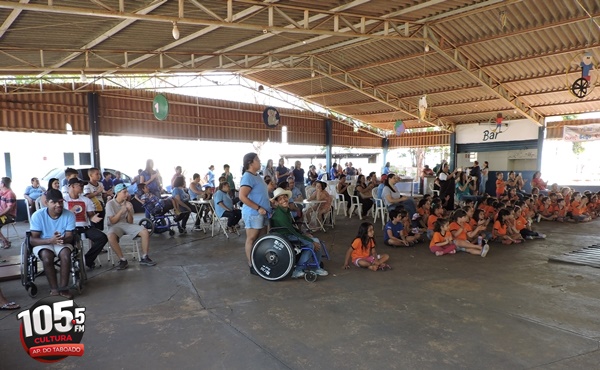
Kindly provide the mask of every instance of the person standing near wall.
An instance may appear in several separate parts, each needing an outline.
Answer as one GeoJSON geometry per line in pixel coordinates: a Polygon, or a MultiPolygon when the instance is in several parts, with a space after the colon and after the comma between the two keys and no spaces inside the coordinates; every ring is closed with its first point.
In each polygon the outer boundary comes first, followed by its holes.
{"type": "Polygon", "coordinates": [[[481,169],[481,180],[479,184],[479,195],[481,195],[485,194],[486,188],[486,184],[488,180],[489,166],[488,161],[484,161],[484,165],[481,169]]]}
{"type": "Polygon", "coordinates": [[[475,186],[474,195],[477,195],[481,182],[482,178],[481,177],[481,170],[478,161],[475,161],[473,166],[470,171],[469,176],[470,174],[471,178],[475,179],[475,186]]]}

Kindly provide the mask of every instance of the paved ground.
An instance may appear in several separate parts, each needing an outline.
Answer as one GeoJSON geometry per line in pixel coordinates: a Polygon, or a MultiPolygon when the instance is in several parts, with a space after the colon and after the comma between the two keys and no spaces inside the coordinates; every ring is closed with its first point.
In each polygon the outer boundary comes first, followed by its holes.
{"type": "MultiPolygon", "coordinates": [[[[382,272],[341,268],[344,254],[358,227],[359,221],[338,218],[338,226],[334,230],[318,234],[328,245],[333,260],[325,264],[331,275],[314,283],[292,280],[269,282],[248,273],[243,252],[244,235],[226,240],[222,234],[213,238],[202,233],[170,238],[164,234],[152,237],[152,258],[158,262],[157,267],[141,267],[132,262],[129,270],[117,271],[107,264],[91,273],[84,294],[74,297],[77,303],[87,308],[84,358],[72,357],[53,365],[38,363],[27,356],[20,343],[15,312],[0,311],[0,369],[76,369],[325,369],[449,369],[458,368],[487,369],[596,369],[600,360],[600,288],[600,269],[547,262],[549,256],[598,243],[598,221],[581,225],[544,223],[534,225],[548,236],[548,240],[531,241],[519,246],[493,246],[487,258],[465,255],[434,257],[424,245],[403,249],[393,249],[383,246],[379,223],[377,228],[379,251],[391,254],[392,271],[382,272]]],[[[29,297],[18,280],[0,284],[5,294],[26,308],[37,300],[29,297]]],[[[40,290],[39,299],[47,290],[47,281],[42,277],[37,280],[40,290]]],[[[0,252],[1,257],[19,254],[17,248],[0,252]]]]}

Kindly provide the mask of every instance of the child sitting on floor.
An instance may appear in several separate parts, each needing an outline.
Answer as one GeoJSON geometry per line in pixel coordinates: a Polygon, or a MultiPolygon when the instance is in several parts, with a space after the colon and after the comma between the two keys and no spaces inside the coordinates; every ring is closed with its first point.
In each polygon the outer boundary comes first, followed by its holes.
{"type": "Polygon", "coordinates": [[[449,226],[449,230],[453,238],[453,241],[459,251],[464,251],[473,254],[485,257],[489,250],[489,246],[486,241],[481,240],[481,244],[474,244],[468,241],[469,236],[474,236],[478,230],[477,231],[473,230],[468,222],[468,214],[462,209],[457,209],[452,216],[452,222],[449,226]]]}
{"type": "Polygon", "coordinates": [[[447,219],[442,218],[438,218],[435,223],[434,228],[434,233],[430,243],[430,251],[437,256],[441,256],[445,254],[456,254],[456,245],[452,241],[452,235],[449,231],[449,223],[447,219]]]}
{"type": "Polygon", "coordinates": [[[345,256],[343,268],[348,270],[350,261],[357,267],[367,268],[373,271],[391,269],[391,267],[386,264],[390,256],[386,254],[380,255],[375,251],[374,228],[372,224],[364,221],[360,226],[356,237],[352,243],[345,256]]]}
{"type": "Polygon", "coordinates": [[[509,228],[510,220],[510,214],[509,210],[505,209],[499,210],[497,218],[494,224],[492,233],[495,240],[502,242],[502,244],[518,244],[522,242],[522,237],[520,234],[512,232],[509,228]]]}

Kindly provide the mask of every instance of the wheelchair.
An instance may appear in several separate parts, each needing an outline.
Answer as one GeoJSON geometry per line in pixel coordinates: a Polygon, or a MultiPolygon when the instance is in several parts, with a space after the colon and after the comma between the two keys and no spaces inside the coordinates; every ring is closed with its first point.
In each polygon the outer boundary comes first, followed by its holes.
{"type": "MultiPolygon", "coordinates": [[[[251,258],[252,266],[259,276],[265,280],[274,281],[282,280],[288,278],[292,273],[302,252],[308,249],[313,257],[301,266],[305,273],[304,277],[307,282],[315,282],[317,279],[317,275],[312,269],[323,266],[316,263],[318,259],[314,250],[309,247],[303,247],[300,242],[292,241],[278,233],[278,229],[282,230],[282,228],[271,228],[270,233],[259,238],[253,246],[251,253],[251,258]]],[[[330,257],[324,244],[322,243],[324,257],[330,260],[330,257]]]]}
{"type": "Polygon", "coordinates": [[[147,202],[142,205],[147,215],[150,215],[150,218],[145,217],[139,221],[139,225],[143,226],[148,230],[150,235],[154,233],[159,234],[164,232],[168,232],[170,236],[174,236],[176,232],[172,229],[176,227],[180,233],[183,231],[179,221],[175,221],[175,216],[171,211],[171,209],[167,209],[162,202],[158,202],[151,204],[147,202]]]}
{"type": "MultiPolygon", "coordinates": [[[[30,297],[34,298],[38,292],[37,286],[34,282],[37,277],[44,274],[44,271],[39,269],[38,263],[41,264],[41,260],[33,253],[33,247],[30,243],[31,237],[31,232],[27,231],[25,239],[21,246],[21,282],[27,291],[30,297]]],[[[80,295],[82,293],[87,276],[85,269],[83,247],[81,239],[78,232],[74,232],[74,248],[71,254],[70,288],[74,288],[80,295]]],[[[60,269],[60,260],[56,257],[54,263],[57,268],[60,269]]]]}

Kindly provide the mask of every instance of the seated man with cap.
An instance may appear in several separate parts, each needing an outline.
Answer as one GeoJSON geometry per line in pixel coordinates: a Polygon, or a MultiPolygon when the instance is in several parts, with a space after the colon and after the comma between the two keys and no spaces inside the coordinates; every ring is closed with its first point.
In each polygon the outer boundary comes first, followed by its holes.
{"type": "Polygon", "coordinates": [[[115,197],[106,204],[106,216],[108,223],[108,239],[113,250],[120,260],[117,270],[122,270],[128,268],[128,262],[124,257],[118,240],[124,235],[140,236],[141,240],[141,244],[143,255],[139,263],[146,266],[153,266],[157,264],[148,256],[149,246],[149,231],[144,227],[133,223],[134,210],[132,205],[127,199],[129,195],[125,184],[117,184],[114,189],[115,197]]]}
{"type": "Polygon", "coordinates": [[[85,254],[85,264],[90,270],[95,268],[94,262],[108,241],[107,236],[100,230],[90,225],[90,221],[97,223],[101,222],[102,218],[97,215],[95,211],[95,204],[88,198],[82,195],[84,182],[76,178],[71,178],[68,182],[68,192],[64,197],[66,204],[66,208],[75,214],[76,224],[76,229],[81,235],[85,235],[86,238],[92,241],[92,246],[89,251],[85,254]]]}
{"type": "MultiPolygon", "coordinates": [[[[271,220],[271,226],[274,228],[282,228],[276,232],[293,242],[297,241],[302,243],[302,247],[309,247],[313,249],[317,257],[315,273],[320,276],[325,276],[329,273],[320,267],[322,242],[318,238],[314,238],[309,234],[303,234],[296,228],[289,206],[289,200],[292,195],[291,191],[281,188],[277,188],[274,192],[274,196],[272,200],[275,204],[271,220]]],[[[305,273],[302,265],[306,264],[313,256],[309,250],[303,250],[301,254],[295,270],[292,275],[292,278],[299,278],[304,277],[305,273]]]]}
{"type": "Polygon", "coordinates": [[[62,193],[58,190],[54,189],[49,189],[46,194],[48,207],[40,209],[32,215],[30,228],[31,232],[30,244],[33,246],[33,253],[39,257],[43,264],[45,274],[50,286],[50,295],[60,295],[71,300],[72,295],[69,291],[69,278],[71,270],[71,253],[73,249],[75,222],[75,216],[71,211],[64,209],[62,193]],[[55,257],[58,257],[60,261],[60,285],[58,284],[54,262],[55,257]]]}

